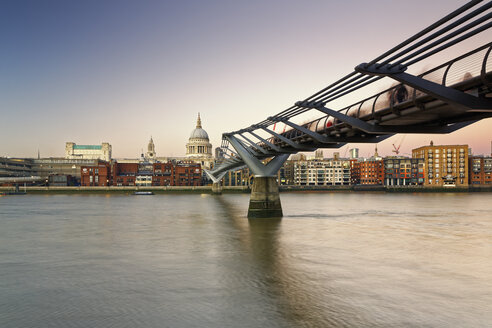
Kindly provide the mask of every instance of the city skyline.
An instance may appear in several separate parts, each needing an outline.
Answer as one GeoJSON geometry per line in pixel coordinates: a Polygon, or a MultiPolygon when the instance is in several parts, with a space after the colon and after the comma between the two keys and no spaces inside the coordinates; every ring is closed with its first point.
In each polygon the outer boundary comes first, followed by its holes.
{"type": "MultiPolygon", "coordinates": [[[[65,142],[72,141],[78,144],[99,144],[106,141],[112,145],[114,158],[137,157],[152,135],[155,142],[157,156],[184,156],[189,135],[194,128],[197,112],[201,113],[203,125],[214,148],[220,145],[221,134],[259,121],[288,107],[294,102],[315,92],[352,70],[355,65],[371,59],[460,6],[461,1],[414,1],[410,7],[406,2],[378,1],[374,2],[352,1],[341,3],[283,1],[236,3],[232,4],[225,1],[146,2],[115,1],[72,3],[60,1],[3,3],[0,13],[4,51],[0,55],[0,108],[4,124],[0,130],[0,156],[36,157],[39,149],[41,156],[62,156],[65,142]]],[[[468,144],[476,154],[490,154],[492,119],[487,119],[448,135],[407,135],[401,147],[401,154],[409,154],[413,148],[430,144],[468,144]]],[[[488,31],[476,36],[448,54],[454,56],[490,41],[492,35],[488,31]]],[[[339,149],[326,149],[325,155],[348,148],[359,148],[361,158],[373,153],[375,144],[352,144],[339,149]]],[[[397,135],[376,145],[381,156],[392,155],[393,143],[398,144],[402,137],[397,135]]]]}

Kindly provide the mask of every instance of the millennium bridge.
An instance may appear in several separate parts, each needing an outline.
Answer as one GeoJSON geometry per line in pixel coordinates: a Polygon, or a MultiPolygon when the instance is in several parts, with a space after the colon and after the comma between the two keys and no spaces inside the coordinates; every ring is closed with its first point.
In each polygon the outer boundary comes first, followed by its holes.
{"type": "Polygon", "coordinates": [[[478,34],[486,32],[488,40],[492,40],[490,32],[492,13],[492,1],[471,1],[371,61],[357,65],[354,70],[342,78],[282,111],[259,122],[239,130],[223,134],[221,148],[223,156],[216,166],[206,173],[214,181],[213,190],[216,194],[221,192],[220,181],[227,172],[247,166],[254,175],[248,217],[281,217],[282,212],[276,179],[276,173],[291,154],[301,151],[313,151],[319,148],[339,148],[348,143],[377,143],[398,133],[413,134],[443,134],[450,133],[485,118],[492,117],[492,41],[423,73],[411,74],[406,71],[416,64],[424,64],[428,58],[460,44],[478,34]],[[381,80],[393,81],[394,85],[356,103],[340,108],[333,108],[332,104],[375,84],[381,80]],[[308,113],[320,117],[306,122],[299,121],[308,113]],[[288,128],[281,132],[275,131],[275,124],[283,124],[288,128]]]}

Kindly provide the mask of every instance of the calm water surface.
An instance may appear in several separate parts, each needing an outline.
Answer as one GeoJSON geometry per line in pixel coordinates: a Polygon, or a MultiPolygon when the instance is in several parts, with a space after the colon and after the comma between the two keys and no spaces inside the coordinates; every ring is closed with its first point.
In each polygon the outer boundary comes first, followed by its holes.
{"type": "Polygon", "coordinates": [[[286,216],[281,220],[246,220],[249,195],[162,195],[146,196],[90,195],[8,196],[0,198],[0,327],[363,327],[492,327],[492,194],[402,194],[366,193],[283,193],[281,197],[286,216]]]}

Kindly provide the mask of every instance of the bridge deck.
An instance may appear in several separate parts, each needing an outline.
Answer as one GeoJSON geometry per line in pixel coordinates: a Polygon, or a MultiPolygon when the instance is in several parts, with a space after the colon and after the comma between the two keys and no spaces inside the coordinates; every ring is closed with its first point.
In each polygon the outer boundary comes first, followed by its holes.
{"type": "Polygon", "coordinates": [[[318,148],[338,148],[348,143],[374,143],[379,142],[396,133],[449,133],[484,118],[492,117],[492,43],[486,44],[419,75],[413,75],[406,72],[407,68],[491,28],[492,24],[492,1],[472,0],[368,63],[359,64],[351,73],[283,111],[247,128],[223,134],[222,151],[225,156],[208,175],[216,182],[228,171],[244,166],[246,162],[258,169],[258,160],[301,151],[312,151],[318,148]],[[356,103],[336,111],[326,106],[334,101],[385,78],[398,84],[356,103]],[[297,123],[305,113],[315,113],[318,118],[307,123],[297,123]],[[290,129],[275,133],[275,124],[280,122],[290,129]]]}
{"type": "MultiPolygon", "coordinates": [[[[477,114],[473,112],[469,112],[464,109],[455,107],[443,101],[428,95],[423,94],[382,109],[373,112],[365,113],[363,111],[357,112],[350,112],[346,115],[371,123],[376,122],[380,125],[385,126],[411,126],[425,123],[426,125],[439,124],[448,124],[477,119],[477,114]]],[[[357,135],[368,136],[365,132],[357,129],[328,115],[321,118],[301,125],[322,135],[339,138],[342,143],[345,137],[357,135]]],[[[482,77],[478,76],[456,84],[450,87],[470,94],[488,97],[492,97],[492,89],[483,87],[482,77]]],[[[300,143],[315,142],[311,137],[300,131],[294,129],[290,129],[280,135],[300,143]]],[[[271,138],[269,141],[282,147],[288,147],[288,145],[277,138],[271,138]]],[[[262,143],[257,143],[262,147],[272,151],[272,148],[262,143]]],[[[487,79],[492,80],[492,71],[486,74],[487,79]]]]}

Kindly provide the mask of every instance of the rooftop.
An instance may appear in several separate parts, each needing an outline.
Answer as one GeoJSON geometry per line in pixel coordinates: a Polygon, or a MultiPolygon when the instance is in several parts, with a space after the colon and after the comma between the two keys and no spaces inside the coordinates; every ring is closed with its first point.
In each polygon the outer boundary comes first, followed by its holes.
{"type": "Polygon", "coordinates": [[[102,148],[102,146],[100,145],[74,145],[73,148],[76,149],[94,150],[97,150],[102,148]]]}

